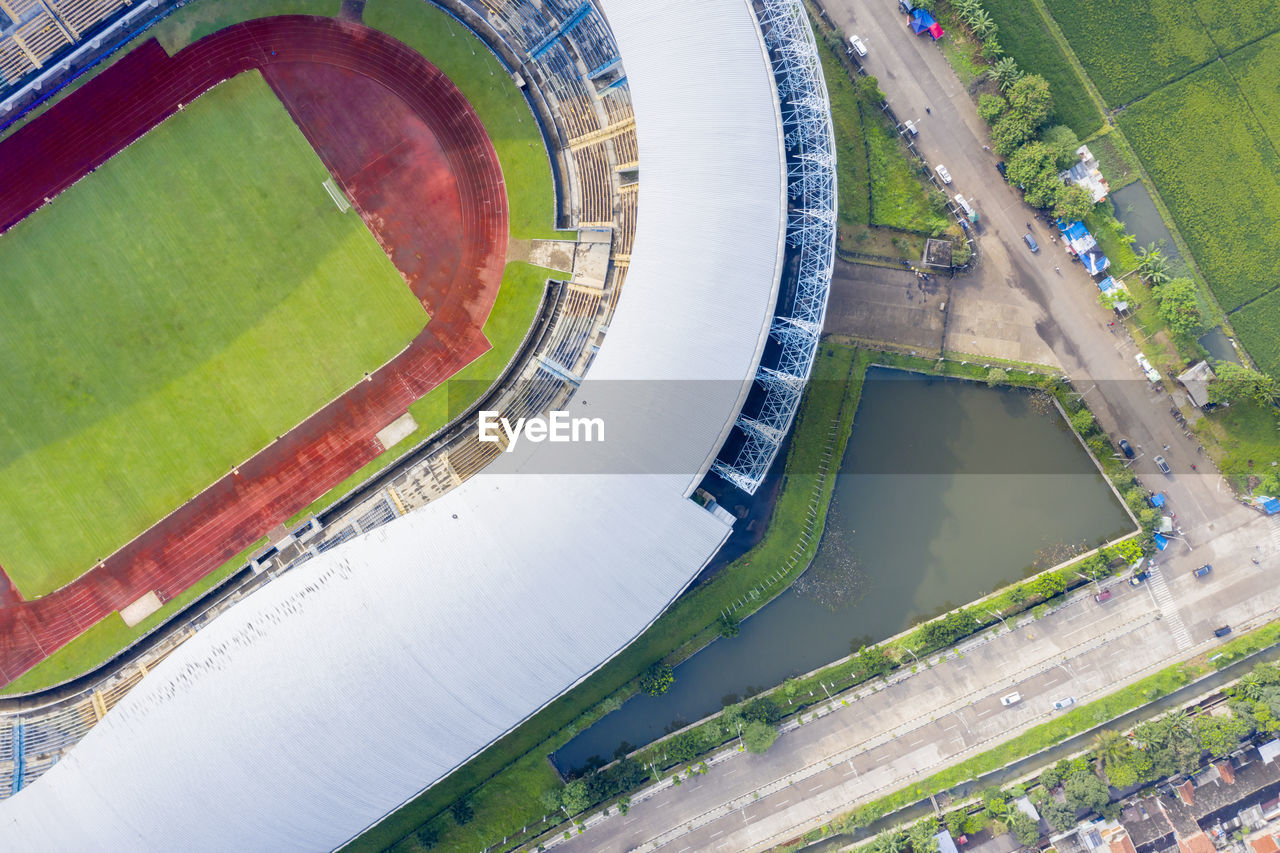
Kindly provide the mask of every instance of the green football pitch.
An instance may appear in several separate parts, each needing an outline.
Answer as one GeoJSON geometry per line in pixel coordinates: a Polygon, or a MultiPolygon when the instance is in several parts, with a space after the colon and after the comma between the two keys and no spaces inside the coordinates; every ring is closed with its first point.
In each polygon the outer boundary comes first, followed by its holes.
{"type": "Polygon", "coordinates": [[[0,400],[0,564],[26,597],[44,594],[69,582],[398,353],[427,323],[426,315],[355,210],[340,213],[322,185],[329,173],[260,75],[251,71],[215,87],[0,238],[0,400]]]}

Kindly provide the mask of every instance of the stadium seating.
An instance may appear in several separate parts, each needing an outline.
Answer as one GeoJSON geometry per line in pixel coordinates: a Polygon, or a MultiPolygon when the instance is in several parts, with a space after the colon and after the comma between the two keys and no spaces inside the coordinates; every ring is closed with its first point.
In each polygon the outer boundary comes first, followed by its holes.
{"type": "MultiPolygon", "coordinates": [[[[611,240],[608,269],[602,287],[557,283],[550,289],[540,321],[500,383],[482,404],[510,419],[537,416],[563,405],[588,367],[609,324],[624,284],[634,237],[639,190],[633,171],[638,169],[638,147],[629,90],[617,60],[617,50],[602,17],[593,6],[583,15],[581,2],[549,0],[540,8],[525,0],[451,0],[479,12],[526,64],[521,70],[551,107],[553,154],[568,166],[561,191],[569,200],[570,226],[608,227],[611,240]],[[529,53],[541,43],[546,48],[535,61],[529,53]],[[610,63],[616,63],[593,80],[590,73],[610,63]]],[[[191,635],[190,631],[167,639],[145,655],[142,663],[115,670],[71,698],[37,711],[10,714],[0,711],[0,800],[37,779],[127,694],[155,664],[191,635]],[[19,755],[17,731],[19,720],[24,728],[19,755]],[[15,789],[14,774],[22,774],[15,789]]],[[[391,488],[408,511],[436,499],[485,468],[502,452],[503,445],[478,441],[473,420],[457,422],[427,441],[431,452],[394,474],[387,486],[325,520],[323,529],[289,565],[275,568],[284,572],[400,516],[387,496],[391,488]]],[[[80,33],[94,15],[109,16],[123,0],[51,0],[50,6],[80,33]]],[[[0,73],[10,80],[37,67],[9,37],[0,39],[0,73]]],[[[49,18],[39,0],[0,0],[10,8],[18,6],[49,18]]]]}
{"type": "Polygon", "coordinates": [[[73,37],[78,38],[85,32],[126,5],[125,0],[54,0],[49,4],[72,32],[73,37]]]}
{"type": "Polygon", "coordinates": [[[613,179],[607,154],[602,143],[572,151],[578,182],[578,219],[580,224],[601,225],[611,224],[613,217],[613,179]]]}

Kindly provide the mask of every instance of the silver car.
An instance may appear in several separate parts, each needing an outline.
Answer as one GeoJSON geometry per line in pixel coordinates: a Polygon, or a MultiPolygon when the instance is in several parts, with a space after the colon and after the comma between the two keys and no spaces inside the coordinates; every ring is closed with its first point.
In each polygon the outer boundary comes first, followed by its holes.
{"type": "Polygon", "coordinates": [[[952,182],[952,178],[945,166],[940,164],[936,166],[935,171],[944,184],[950,185],[952,182]]]}

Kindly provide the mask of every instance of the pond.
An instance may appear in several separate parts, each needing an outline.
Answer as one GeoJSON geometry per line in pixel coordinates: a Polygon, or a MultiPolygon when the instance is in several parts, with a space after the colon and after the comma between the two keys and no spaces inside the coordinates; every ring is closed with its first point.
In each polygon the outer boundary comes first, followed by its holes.
{"type": "Polygon", "coordinates": [[[580,769],[595,757],[608,761],[622,744],[639,746],[745,696],[848,655],[853,643],[874,642],[1062,560],[1071,548],[1091,547],[1132,529],[1128,516],[1049,399],[1023,391],[873,367],[868,373],[854,427],[838,475],[826,531],[812,567],[792,587],[743,623],[738,637],[716,641],[677,667],[675,685],[663,696],[638,695],[570,741],[551,758],[561,773],[580,769]]]}
{"type": "Polygon", "coordinates": [[[1219,325],[1210,330],[1200,337],[1198,341],[1208,352],[1212,360],[1225,361],[1240,364],[1240,359],[1231,339],[1226,334],[1223,327],[1219,325]]]}
{"type": "Polygon", "coordinates": [[[1112,193],[1109,198],[1117,217],[1136,238],[1134,245],[1135,250],[1153,243],[1157,244],[1164,256],[1172,262],[1176,261],[1175,267],[1183,267],[1180,253],[1168,228],[1155,205],[1145,184],[1140,180],[1112,193]]]}

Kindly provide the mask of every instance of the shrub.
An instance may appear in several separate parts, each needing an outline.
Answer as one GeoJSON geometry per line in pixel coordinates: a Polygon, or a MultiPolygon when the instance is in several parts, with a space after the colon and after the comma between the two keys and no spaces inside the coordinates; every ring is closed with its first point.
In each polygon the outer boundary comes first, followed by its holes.
{"type": "Polygon", "coordinates": [[[759,721],[751,721],[742,729],[742,738],[745,748],[750,752],[760,754],[767,752],[779,736],[777,730],[773,725],[759,721]]]}
{"type": "Polygon", "coordinates": [[[640,688],[647,694],[657,696],[665,693],[674,682],[674,672],[671,666],[661,663],[657,663],[652,666],[640,677],[640,688]]]}
{"type": "Polygon", "coordinates": [[[1096,420],[1090,411],[1086,409],[1081,409],[1070,416],[1070,423],[1073,429],[1082,436],[1087,436],[1094,432],[1096,428],[1096,420]]]}
{"type": "Polygon", "coordinates": [[[469,823],[474,817],[474,808],[468,800],[464,798],[455,801],[451,806],[449,810],[454,819],[460,826],[469,823]]]}
{"type": "Polygon", "coordinates": [[[740,620],[733,614],[722,614],[717,622],[719,634],[723,637],[728,638],[736,637],[740,631],[740,620]]]}

